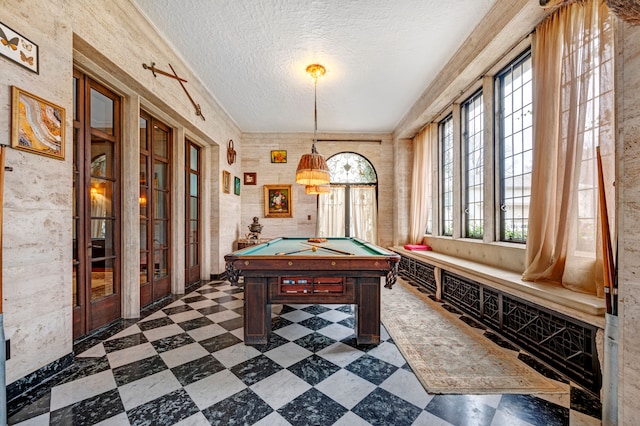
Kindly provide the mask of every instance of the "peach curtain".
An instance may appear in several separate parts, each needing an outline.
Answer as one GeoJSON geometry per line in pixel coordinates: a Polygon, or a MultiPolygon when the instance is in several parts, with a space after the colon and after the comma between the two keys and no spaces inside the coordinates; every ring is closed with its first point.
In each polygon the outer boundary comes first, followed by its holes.
{"type": "Polygon", "coordinates": [[[410,226],[409,233],[410,243],[417,244],[421,244],[425,233],[428,221],[432,213],[432,148],[436,137],[437,139],[437,124],[431,123],[414,137],[413,142],[413,154],[414,152],[412,179],[410,198],[410,226]]]}
{"type": "Polygon", "coordinates": [[[597,200],[597,172],[595,166],[595,146],[600,145],[604,160],[610,213],[613,207],[614,149],[613,60],[613,41],[608,7],[601,1],[591,0],[562,7],[540,24],[536,31],[533,48],[534,90],[534,150],[526,261],[523,279],[558,283],[573,290],[593,294],[602,292],[601,252],[598,248],[599,234],[597,200]],[[596,184],[596,190],[588,194],[583,188],[591,188],[596,184]],[[592,214],[590,224],[587,216],[590,210],[592,214]],[[585,249],[585,241],[590,242],[589,247],[585,249]]]}

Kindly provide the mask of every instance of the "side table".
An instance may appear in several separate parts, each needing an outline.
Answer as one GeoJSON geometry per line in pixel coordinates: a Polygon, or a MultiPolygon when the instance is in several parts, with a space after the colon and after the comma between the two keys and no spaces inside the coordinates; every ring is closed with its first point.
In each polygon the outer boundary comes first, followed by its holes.
{"type": "Polygon", "coordinates": [[[271,239],[267,238],[251,239],[243,238],[241,238],[237,240],[237,250],[239,250],[245,248],[249,246],[261,244],[269,241],[271,239]]]}

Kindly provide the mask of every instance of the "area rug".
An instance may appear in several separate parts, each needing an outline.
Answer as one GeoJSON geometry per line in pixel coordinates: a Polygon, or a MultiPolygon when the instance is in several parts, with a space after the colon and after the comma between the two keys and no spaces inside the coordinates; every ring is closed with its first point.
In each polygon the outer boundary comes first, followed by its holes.
{"type": "Polygon", "coordinates": [[[522,394],[567,393],[568,388],[543,376],[517,359],[515,355],[497,345],[482,335],[476,330],[399,278],[392,290],[383,289],[381,319],[388,332],[422,384],[430,394],[502,394],[511,393],[522,394]]]}

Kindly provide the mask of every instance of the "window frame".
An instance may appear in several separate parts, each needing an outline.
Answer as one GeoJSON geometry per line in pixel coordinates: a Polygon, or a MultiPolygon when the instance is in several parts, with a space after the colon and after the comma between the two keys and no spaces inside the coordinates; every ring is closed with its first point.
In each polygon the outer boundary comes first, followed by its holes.
{"type": "Polygon", "coordinates": [[[485,175],[484,146],[485,145],[484,134],[485,129],[484,122],[484,93],[482,88],[477,90],[462,103],[461,108],[461,121],[462,127],[461,148],[462,154],[461,172],[463,176],[463,199],[461,203],[462,209],[462,226],[464,238],[478,239],[482,240],[484,236],[485,223],[484,206],[486,195],[484,173],[485,175]],[[473,204],[479,207],[479,219],[475,218],[471,220],[480,221],[481,232],[477,233],[470,233],[470,216],[469,212],[470,202],[470,170],[480,170],[480,182],[474,182],[473,187],[480,187],[481,200],[478,202],[474,199],[473,204]],[[480,166],[475,166],[471,169],[469,165],[471,153],[469,143],[471,141],[469,113],[471,105],[481,110],[473,118],[474,121],[479,121],[479,130],[475,128],[477,123],[473,124],[474,129],[473,138],[480,137],[480,147],[473,150],[473,154],[479,152],[480,156],[480,166]]]}
{"type": "MultiPolygon", "coordinates": [[[[505,202],[507,188],[505,182],[506,165],[505,156],[506,150],[504,141],[518,132],[511,132],[507,137],[505,130],[505,121],[503,105],[504,101],[502,79],[526,61],[532,61],[532,52],[530,48],[517,56],[499,71],[494,77],[495,93],[495,98],[494,102],[496,127],[495,132],[495,141],[496,153],[494,167],[496,174],[496,231],[496,241],[526,245],[526,233],[528,222],[528,203],[526,217],[520,218],[521,224],[524,231],[524,238],[507,237],[505,212],[509,203],[505,202]]],[[[533,120],[531,116],[530,125],[526,127],[531,129],[531,149],[527,150],[531,155],[531,162],[533,157],[533,120]]],[[[532,114],[534,113],[532,100],[533,90],[533,82],[531,77],[530,84],[531,90],[530,105],[532,114]]],[[[528,195],[521,195],[521,199],[528,199],[530,203],[531,191],[530,185],[528,195]]],[[[530,74],[533,75],[533,63],[530,67],[530,74]]],[[[531,177],[531,169],[528,173],[529,181],[531,177]]],[[[519,105],[521,111],[526,105],[519,105]]],[[[524,179],[525,174],[518,175],[524,179]]],[[[511,116],[515,113],[512,107],[511,116]]],[[[522,149],[519,154],[526,153],[522,149]]],[[[510,178],[518,177],[513,174],[510,178]]],[[[524,125],[520,131],[524,132],[524,125]]],[[[509,94],[513,97],[513,91],[509,94]]],[[[515,157],[512,152],[511,158],[515,157]]],[[[512,220],[517,219],[512,216],[512,220]]],[[[514,195],[511,200],[515,199],[514,195]]]]}
{"type": "Polygon", "coordinates": [[[439,183],[440,187],[439,195],[440,201],[440,235],[449,237],[453,237],[455,223],[454,222],[454,210],[455,206],[454,193],[455,165],[455,156],[454,123],[453,113],[450,113],[438,123],[438,143],[439,149],[438,168],[440,175],[439,183]],[[450,151],[451,155],[450,161],[451,169],[451,175],[447,176],[446,172],[445,161],[447,161],[446,154],[450,151]],[[446,204],[446,194],[450,194],[450,204],[446,204]],[[447,232],[447,226],[450,222],[450,232],[447,232]],[[447,142],[451,145],[445,148],[444,143],[447,142]],[[447,216],[447,208],[450,208],[450,212],[447,216]],[[450,180],[450,190],[447,186],[450,180]],[[447,130],[451,133],[446,134],[447,130]]]}

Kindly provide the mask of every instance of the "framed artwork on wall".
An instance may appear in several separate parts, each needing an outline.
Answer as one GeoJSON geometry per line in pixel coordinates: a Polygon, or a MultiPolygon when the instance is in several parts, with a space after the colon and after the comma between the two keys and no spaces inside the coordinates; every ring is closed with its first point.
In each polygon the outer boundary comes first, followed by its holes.
{"type": "Polygon", "coordinates": [[[0,23],[0,40],[5,48],[0,49],[0,55],[1,55],[39,75],[39,49],[38,45],[29,40],[2,23],[0,23]]]}
{"type": "Polygon", "coordinates": [[[264,210],[266,218],[291,218],[293,214],[293,202],[291,185],[264,185],[264,210]]]}
{"type": "Polygon", "coordinates": [[[248,173],[244,173],[244,184],[247,185],[256,185],[257,183],[257,173],[249,172],[248,173]]]}
{"type": "Polygon", "coordinates": [[[223,171],[222,178],[222,184],[223,192],[226,193],[230,193],[230,184],[231,186],[230,179],[231,181],[230,176],[231,178],[230,172],[226,171],[223,171]]]}
{"type": "Polygon", "coordinates": [[[236,195],[240,195],[240,193],[241,181],[239,177],[234,176],[234,194],[236,195]]]}
{"type": "Polygon", "coordinates": [[[11,144],[14,148],[58,159],[64,160],[65,121],[65,109],[20,89],[12,85],[12,112],[11,135],[11,144]]]}
{"type": "Polygon", "coordinates": [[[285,150],[272,150],[271,153],[271,163],[287,163],[287,151],[285,150]]]}

